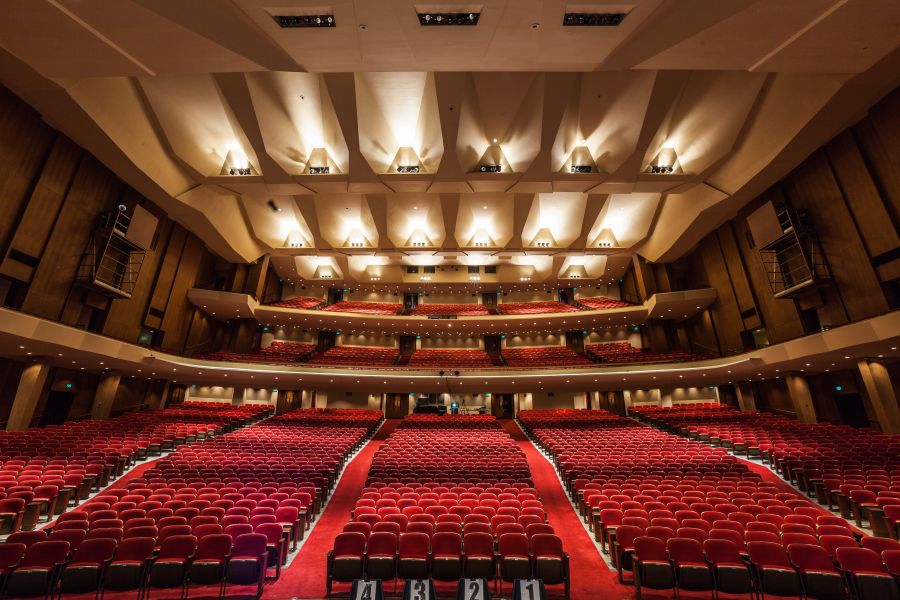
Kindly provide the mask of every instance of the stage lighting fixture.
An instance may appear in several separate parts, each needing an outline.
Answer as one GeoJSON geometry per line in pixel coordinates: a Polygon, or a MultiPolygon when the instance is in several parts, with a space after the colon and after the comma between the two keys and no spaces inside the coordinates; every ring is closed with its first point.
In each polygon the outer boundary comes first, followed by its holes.
{"type": "Polygon", "coordinates": [[[628,13],[565,13],[564,17],[563,26],[597,26],[614,27],[619,25],[628,13]]]}
{"type": "Polygon", "coordinates": [[[337,26],[333,15],[310,15],[288,16],[276,16],[273,17],[280,27],[285,28],[318,28],[323,27],[332,28],[337,26]]]}
{"type": "Polygon", "coordinates": [[[483,164],[479,166],[479,171],[483,173],[500,173],[503,167],[499,164],[483,164]]]}
{"type": "Polygon", "coordinates": [[[323,166],[321,167],[309,167],[309,174],[315,175],[320,174],[329,174],[331,169],[327,166],[323,166]]]}
{"type": "Polygon", "coordinates": [[[397,172],[403,174],[414,174],[419,173],[419,165],[397,165],[397,172]]]}
{"type": "Polygon", "coordinates": [[[576,165],[572,164],[570,168],[570,173],[584,174],[588,174],[592,172],[592,167],[589,165],[576,165]]]}
{"type": "Polygon", "coordinates": [[[454,13],[444,13],[418,13],[419,23],[423,26],[472,26],[477,25],[481,13],[472,12],[454,13]]]}

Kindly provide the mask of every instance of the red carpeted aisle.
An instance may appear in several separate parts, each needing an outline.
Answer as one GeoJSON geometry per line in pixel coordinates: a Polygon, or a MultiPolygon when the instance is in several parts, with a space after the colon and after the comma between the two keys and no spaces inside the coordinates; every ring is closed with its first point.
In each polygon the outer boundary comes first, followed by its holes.
{"type": "Polygon", "coordinates": [[[500,421],[504,428],[525,452],[535,485],[549,515],[549,521],[563,541],[564,548],[570,555],[571,600],[623,599],[635,597],[633,586],[620,585],[615,575],[602,559],[598,550],[584,528],[579,517],[575,512],[551,464],[530,442],[514,421],[500,421]]]}
{"type": "MultiPolygon", "coordinates": [[[[376,451],[401,422],[400,420],[387,420],[373,438],[347,466],[338,485],[323,512],[302,548],[287,569],[282,570],[279,580],[266,586],[263,599],[279,600],[296,598],[303,599],[325,598],[326,582],[327,553],[333,546],[334,539],[348,521],[352,509],[363,488],[370,465],[376,451]]],[[[334,593],[342,592],[350,587],[335,584],[334,593]]]]}

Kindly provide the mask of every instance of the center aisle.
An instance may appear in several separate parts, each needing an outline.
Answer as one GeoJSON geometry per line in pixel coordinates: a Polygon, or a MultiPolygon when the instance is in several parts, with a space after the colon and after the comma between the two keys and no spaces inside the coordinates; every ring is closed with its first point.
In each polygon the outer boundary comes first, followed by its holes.
{"type": "Polygon", "coordinates": [[[325,509],[308,538],[288,568],[282,570],[280,578],[275,582],[266,586],[263,595],[264,599],[320,599],[326,597],[327,554],[332,548],[335,538],[342,530],[364,485],[374,454],[384,441],[402,421],[398,419],[391,419],[386,421],[372,439],[347,466],[325,509]]]}
{"type": "Polygon", "coordinates": [[[515,422],[510,420],[501,420],[501,425],[525,453],[534,482],[549,515],[549,520],[557,535],[562,538],[564,548],[570,556],[571,600],[600,599],[623,599],[636,597],[632,587],[619,584],[615,575],[605,563],[574,510],[560,482],[552,465],[527,438],[515,422]]]}

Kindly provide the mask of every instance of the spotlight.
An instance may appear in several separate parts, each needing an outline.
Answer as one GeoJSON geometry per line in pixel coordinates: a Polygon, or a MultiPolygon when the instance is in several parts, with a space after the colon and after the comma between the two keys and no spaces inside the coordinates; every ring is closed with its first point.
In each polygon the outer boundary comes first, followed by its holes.
{"type": "Polygon", "coordinates": [[[337,26],[333,15],[302,15],[300,16],[276,16],[272,17],[281,28],[332,28],[337,26]]]}
{"type": "Polygon", "coordinates": [[[472,26],[477,25],[481,13],[472,12],[454,13],[418,13],[418,18],[421,26],[472,26]]]}
{"type": "Polygon", "coordinates": [[[414,174],[419,173],[419,165],[397,165],[397,172],[403,174],[414,174]]]}
{"type": "Polygon", "coordinates": [[[588,174],[592,172],[592,167],[589,165],[577,165],[573,164],[570,168],[570,173],[584,174],[588,174]]]}
{"type": "Polygon", "coordinates": [[[267,203],[268,207],[275,212],[282,212],[282,210],[274,201],[270,199],[267,203]]]}
{"type": "Polygon", "coordinates": [[[250,167],[233,167],[229,169],[229,175],[234,176],[247,176],[251,175],[251,171],[250,167]]]}
{"type": "Polygon", "coordinates": [[[619,25],[628,13],[565,13],[564,17],[563,26],[601,26],[614,27],[619,25]]]}
{"type": "Polygon", "coordinates": [[[322,174],[329,174],[331,169],[327,166],[320,167],[309,167],[309,174],[315,175],[322,174]]]}
{"type": "Polygon", "coordinates": [[[649,173],[654,174],[669,174],[673,173],[674,169],[674,165],[650,165],[649,169],[649,173]]]}
{"type": "Polygon", "coordinates": [[[478,166],[479,171],[483,173],[500,173],[503,167],[499,164],[483,164],[478,166]]]}

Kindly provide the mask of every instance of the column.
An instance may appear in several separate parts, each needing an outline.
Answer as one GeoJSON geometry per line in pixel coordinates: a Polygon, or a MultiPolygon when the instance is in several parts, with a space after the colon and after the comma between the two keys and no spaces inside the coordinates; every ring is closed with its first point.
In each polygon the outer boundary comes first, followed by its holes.
{"type": "Polygon", "coordinates": [[[109,418],[115,399],[121,378],[121,374],[116,371],[111,371],[104,374],[99,381],[95,394],[91,410],[91,419],[96,420],[100,420],[109,418]]]}
{"type": "Polygon", "coordinates": [[[735,384],[734,388],[739,407],[741,411],[756,411],[756,406],[755,397],[753,388],[750,382],[735,384]]]}
{"type": "Polygon", "coordinates": [[[798,420],[805,423],[815,423],[817,420],[815,409],[811,395],[808,382],[804,376],[796,374],[790,374],[785,377],[788,390],[798,420]]]}
{"type": "Polygon", "coordinates": [[[50,366],[40,361],[35,361],[26,365],[22,372],[7,424],[7,431],[23,431],[29,428],[37,404],[49,374],[50,366]]]}
{"type": "Polygon", "coordinates": [[[890,435],[900,434],[900,407],[890,378],[890,374],[882,363],[875,361],[860,360],[857,365],[866,390],[883,433],[890,435]]]}

